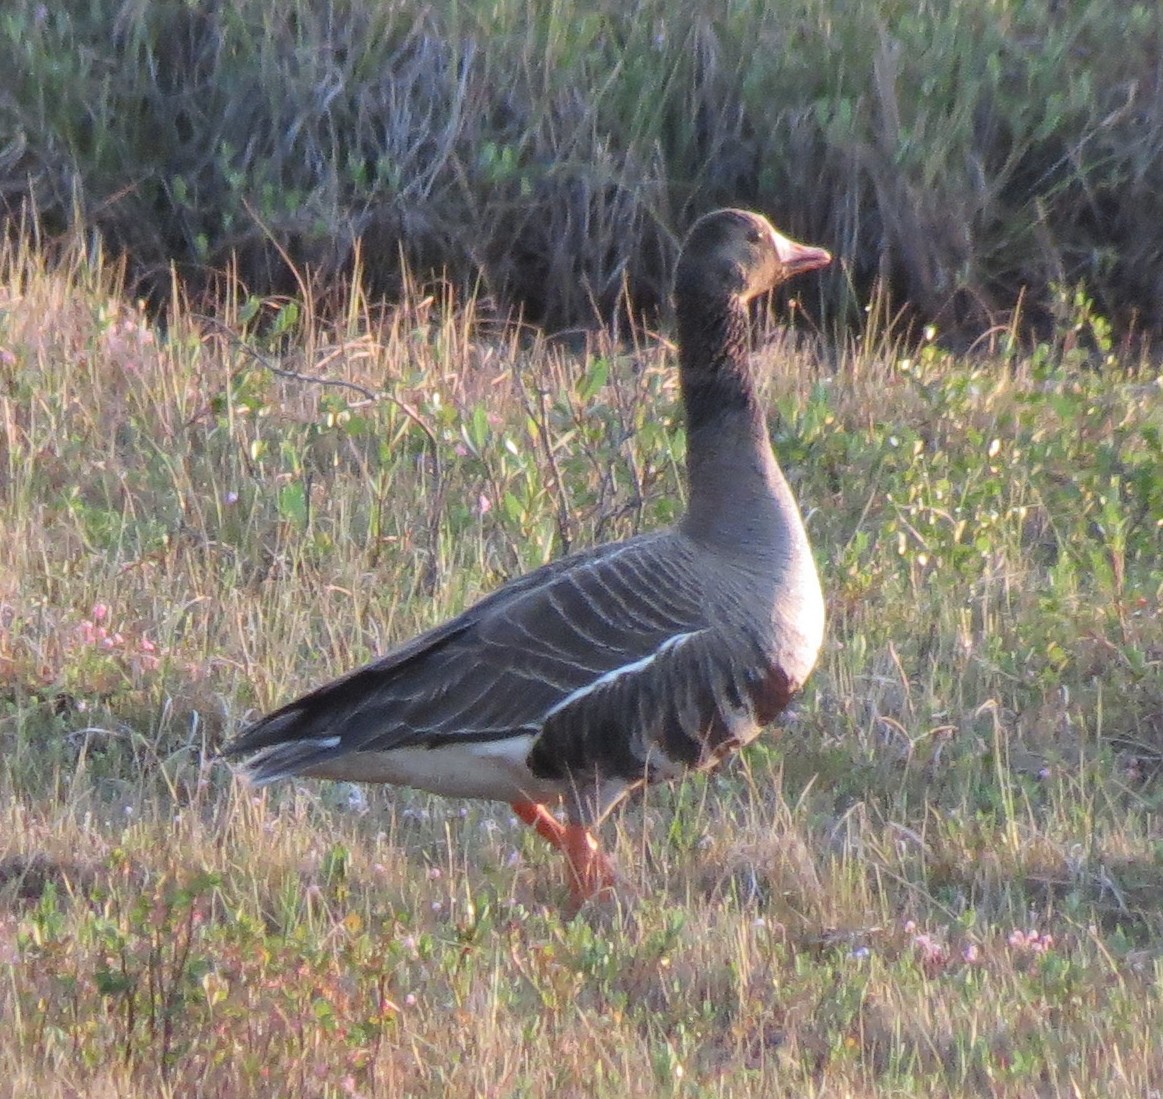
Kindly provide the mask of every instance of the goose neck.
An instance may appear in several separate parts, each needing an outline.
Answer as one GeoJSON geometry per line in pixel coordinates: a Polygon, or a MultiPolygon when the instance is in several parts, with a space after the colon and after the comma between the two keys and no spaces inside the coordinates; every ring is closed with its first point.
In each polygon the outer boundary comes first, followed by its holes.
{"type": "Polygon", "coordinates": [[[780,529],[798,523],[798,510],[771,447],[766,416],[757,395],[746,351],[747,318],[743,305],[733,299],[712,309],[680,311],[681,381],[687,425],[687,466],[689,505],[683,527],[692,535],[706,541],[741,544],[778,537],[780,529]]]}

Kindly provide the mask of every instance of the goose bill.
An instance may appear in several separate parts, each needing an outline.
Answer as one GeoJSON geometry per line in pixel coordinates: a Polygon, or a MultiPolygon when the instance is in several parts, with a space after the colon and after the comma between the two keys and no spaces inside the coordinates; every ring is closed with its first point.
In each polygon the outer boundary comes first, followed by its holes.
{"type": "Polygon", "coordinates": [[[778,233],[773,231],[775,247],[781,263],[789,275],[799,274],[827,266],[832,260],[831,254],[826,249],[804,245],[789,239],[778,233]]]}

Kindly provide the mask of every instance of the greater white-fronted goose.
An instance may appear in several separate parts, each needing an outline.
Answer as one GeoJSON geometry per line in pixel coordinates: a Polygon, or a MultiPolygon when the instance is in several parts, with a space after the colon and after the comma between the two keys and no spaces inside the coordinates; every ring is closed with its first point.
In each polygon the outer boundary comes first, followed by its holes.
{"type": "Polygon", "coordinates": [[[502,800],[566,856],[574,905],[614,885],[614,873],[592,832],[628,791],[711,764],[752,738],[779,713],[812,671],[822,640],[825,605],[799,509],[772,451],[765,413],[757,398],[747,351],[748,301],[794,275],[829,264],[828,252],[792,242],[757,214],[726,208],[696,222],[678,258],[674,292],[680,349],[680,379],[687,426],[688,512],[670,529],[573,554],[511,581],[457,617],[259,720],[224,748],[225,756],[253,755],[245,767],[253,783],[264,784],[293,775],[407,785],[444,795],[502,800]],[[565,803],[564,825],[546,807],[565,803]]]}

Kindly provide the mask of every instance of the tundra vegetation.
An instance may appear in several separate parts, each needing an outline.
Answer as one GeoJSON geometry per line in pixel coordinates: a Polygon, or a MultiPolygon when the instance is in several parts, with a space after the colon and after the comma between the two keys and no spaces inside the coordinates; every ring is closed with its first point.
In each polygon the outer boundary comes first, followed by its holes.
{"type": "Polygon", "coordinates": [[[328,288],[358,272],[371,291],[398,297],[405,270],[446,274],[523,310],[526,319],[556,330],[617,312],[653,314],[665,301],[679,231],[712,206],[739,205],[764,211],[796,239],[820,241],[847,261],[820,284],[834,317],[857,321],[874,283],[921,322],[974,335],[1017,310],[1043,337],[1073,316],[1067,289],[1081,283],[1100,314],[1122,329],[1163,327],[1163,78],[1163,9],[1149,0],[1013,0],[950,4],[935,0],[731,0],[725,3],[483,0],[282,0],[152,0],[97,0],[65,4],[9,0],[0,18],[0,199],[7,211],[30,210],[53,233],[71,225],[97,229],[112,252],[129,256],[135,286],[156,305],[169,297],[171,262],[193,287],[222,291],[210,272],[232,267],[255,294],[295,290],[291,264],[328,288]]]}

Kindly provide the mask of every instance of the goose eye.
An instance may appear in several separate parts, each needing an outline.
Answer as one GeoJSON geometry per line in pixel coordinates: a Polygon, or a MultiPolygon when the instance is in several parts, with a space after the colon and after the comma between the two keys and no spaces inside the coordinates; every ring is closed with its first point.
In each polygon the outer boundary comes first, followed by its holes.
{"type": "Polygon", "coordinates": [[[758,244],[761,239],[761,235],[757,228],[752,226],[747,229],[746,238],[750,244],[758,244]]]}

